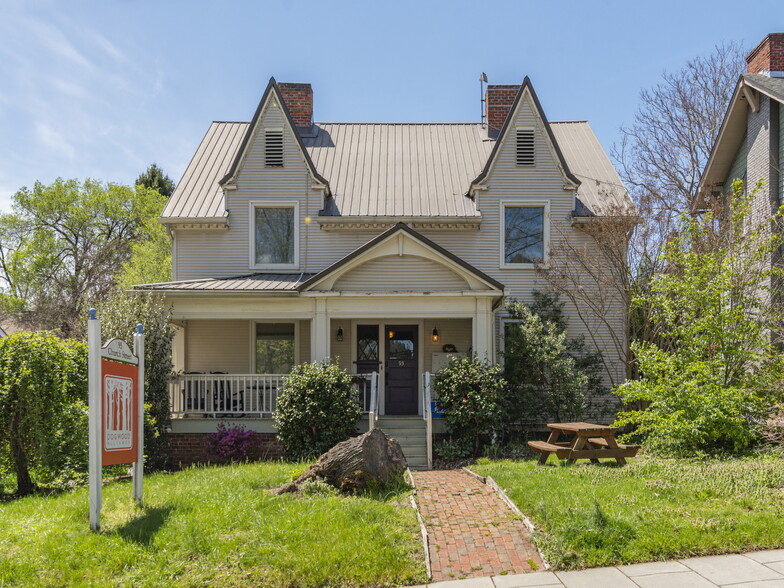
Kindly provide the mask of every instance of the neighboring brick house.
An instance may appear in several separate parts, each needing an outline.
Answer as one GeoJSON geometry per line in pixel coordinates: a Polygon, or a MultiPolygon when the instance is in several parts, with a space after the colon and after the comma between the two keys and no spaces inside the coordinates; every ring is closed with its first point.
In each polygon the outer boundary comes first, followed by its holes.
{"type": "Polygon", "coordinates": [[[753,206],[753,214],[759,218],[767,218],[782,204],[784,195],[784,177],[781,172],[781,166],[784,161],[784,66],[784,33],[770,33],[747,57],[747,72],[740,76],[707,165],[700,182],[700,204],[704,205],[712,198],[723,198],[731,188],[734,180],[743,180],[746,188],[753,189],[760,181],[764,184],[757,194],[753,206]]]}
{"type": "MultiPolygon", "coordinates": [[[[173,237],[173,279],[170,283],[137,286],[137,290],[165,292],[176,322],[175,367],[179,373],[171,384],[175,459],[190,460],[203,455],[206,433],[214,431],[218,417],[240,421],[267,438],[270,454],[275,451],[272,414],[286,374],[293,364],[332,358],[356,376],[365,414],[360,429],[379,414],[378,425],[398,436],[412,466],[427,466],[428,377],[455,353],[497,360],[507,320],[503,302],[510,297],[530,302],[533,291],[548,287],[539,270],[557,263],[552,249],[567,242],[584,251],[596,249],[590,228],[635,209],[613,166],[586,121],[549,122],[527,77],[521,86],[488,86],[486,100],[488,123],[314,123],[311,85],[269,82],[251,122],[213,122],[161,216],[173,237]]],[[[612,299],[606,315],[588,325],[566,301],[565,314],[571,336],[583,334],[600,349],[616,382],[624,378],[625,366],[616,335],[625,336],[625,299],[612,299]]]]}

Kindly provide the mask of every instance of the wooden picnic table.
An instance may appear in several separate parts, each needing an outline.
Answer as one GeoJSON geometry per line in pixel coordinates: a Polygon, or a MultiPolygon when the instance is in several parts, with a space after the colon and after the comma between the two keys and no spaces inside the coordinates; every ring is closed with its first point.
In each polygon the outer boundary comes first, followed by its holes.
{"type": "Polygon", "coordinates": [[[570,423],[552,423],[547,425],[550,430],[550,435],[547,441],[529,441],[528,445],[534,450],[540,452],[539,464],[545,464],[550,454],[554,452],[559,459],[567,459],[569,463],[573,463],[578,459],[589,459],[594,463],[598,463],[600,458],[614,458],[620,466],[626,464],[626,457],[635,457],[640,446],[620,444],[616,442],[615,435],[619,428],[583,422],[572,422],[570,423]],[[571,436],[568,441],[559,441],[562,434],[571,436]]]}

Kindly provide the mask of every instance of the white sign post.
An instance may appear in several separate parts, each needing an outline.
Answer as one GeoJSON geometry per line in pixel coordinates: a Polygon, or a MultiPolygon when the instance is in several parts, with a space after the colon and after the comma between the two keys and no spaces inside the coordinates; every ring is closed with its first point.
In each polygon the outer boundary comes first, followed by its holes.
{"type": "Polygon", "coordinates": [[[94,531],[100,531],[100,517],[102,498],[102,465],[132,463],[133,497],[137,504],[142,504],[144,416],[144,337],[142,324],[138,324],[134,339],[134,351],[121,339],[112,339],[101,347],[101,327],[95,309],[91,309],[88,324],[89,428],[89,482],[90,528],[94,531]]]}
{"type": "Polygon", "coordinates": [[[133,479],[133,498],[138,505],[142,505],[143,499],[143,480],[144,458],[144,399],[145,389],[144,385],[145,367],[145,338],[143,330],[143,326],[140,322],[137,326],[137,331],[134,335],[134,352],[138,360],[138,392],[137,396],[138,408],[137,416],[138,420],[137,425],[138,434],[137,455],[136,459],[133,465],[132,475],[133,479]]]}
{"type": "Polygon", "coordinates": [[[89,499],[90,513],[89,517],[91,531],[100,531],[100,515],[102,499],[102,455],[101,440],[102,434],[101,417],[102,413],[101,398],[101,327],[100,322],[96,317],[96,309],[90,309],[88,324],[88,397],[89,408],[88,413],[89,425],[89,499]]]}

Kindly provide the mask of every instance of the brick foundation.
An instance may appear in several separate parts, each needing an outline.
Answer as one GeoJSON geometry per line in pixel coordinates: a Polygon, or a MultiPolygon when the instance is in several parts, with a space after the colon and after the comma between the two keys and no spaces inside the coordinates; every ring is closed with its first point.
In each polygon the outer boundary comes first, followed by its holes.
{"type": "MultiPolygon", "coordinates": [[[[169,446],[168,453],[171,465],[175,467],[209,463],[223,463],[212,453],[209,433],[170,433],[169,438],[169,446]]],[[[270,460],[282,458],[284,454],[276,435],[272,433],[254,433],[254,440],[256,449],[249,458],[256,461],[270,460]]]]}

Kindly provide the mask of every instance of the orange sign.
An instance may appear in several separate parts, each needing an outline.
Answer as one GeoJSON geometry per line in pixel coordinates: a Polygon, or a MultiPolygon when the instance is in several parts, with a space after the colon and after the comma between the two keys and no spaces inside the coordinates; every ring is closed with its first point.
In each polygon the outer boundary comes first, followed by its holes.
{"type": "Polygon", "coordinates": [[[138,415],[138,365],[116,362],[103,358],[101,362],[102,410],[102,464],[109,465],[131,463],[137,461],[138,415]]]}

